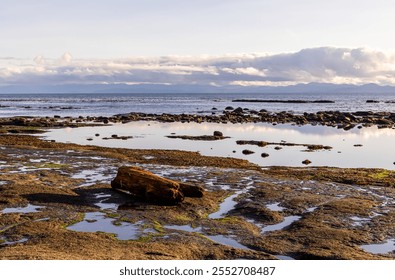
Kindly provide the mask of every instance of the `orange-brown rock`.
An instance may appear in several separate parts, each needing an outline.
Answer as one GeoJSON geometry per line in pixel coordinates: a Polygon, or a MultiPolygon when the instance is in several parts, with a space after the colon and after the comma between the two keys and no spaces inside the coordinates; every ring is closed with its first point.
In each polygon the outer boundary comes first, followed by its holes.
{"type": "Polygon", "coordinates": [[[139,199],[165,205],[172,205],[177,204],[183,201],[185,196],[192,197],[202,197],[204,193],[204,189],[202,187],[175,181],[161,177],[137,167],[130,167],[124,166],[119,168],[116,178],[111,183],[112,188],[128,191],[132,195],[139,199]]]}

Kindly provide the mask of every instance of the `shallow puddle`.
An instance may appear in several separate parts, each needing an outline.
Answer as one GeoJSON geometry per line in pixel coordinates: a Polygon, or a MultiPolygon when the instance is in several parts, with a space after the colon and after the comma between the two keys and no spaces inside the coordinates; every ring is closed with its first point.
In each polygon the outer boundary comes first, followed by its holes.
{"type": "Polygon", "coordinates": [[[227,236],[221,235],[206,235],[206,237],[212,240],[217,243],[235,248],[239,249],[248,250],[252,250],[247,247],[241,244],[234,239],[227,236]]]}
{"type": "Polygon", "coordinates": [[[107,173],[109,168],[107,167],[98,167],[100,168],[89,170],[83,170],[73,175],[71,178],[76,179],[82,179],[86,182],[78,186],[80,187],[89,186],[99,182],[105,183],[108,183],[115,177],[116,171],[114,171],[114,174],[110,174],[106,175],[104,174],[107,173]]]}
{"type": "Polygon", "coordinates": [[[107,202],[106,201],[110,199],[113,196],[110,194],[100,193],[95,195],[96,198],[99,199],[99,202],[95,203],[94,205],[98,207],[102,210],[108,210],[112,209],[113,210],[117,210],[119,204],[107,202]]]}
{"type": "Polygon", "coordinates": [[[216,243],[217,243],[235,248],[239,249],[250,250],[249,248],[243,245],[238,242],[233,238],[229,236],[219,235],[205,235],[202,231],[202,227],[198,227],[194,228],[189,225],[180,225],[182,226],[176,225],[166,225],[168,226],[164,226],[164,228],[175,230],[179,230],[189,232],[199,233],[203,234],[203,235],[216,243]]]}
{"type": "Polygon", "coordinates": [[[140,121],[123,124],[115,124],[111,126],[56,129],[43,134],[44,138],[61,142],[67,142],[85,145],[94,145],[106,147],[140,149],[163,149],[197,151],[204,155],[232,157],[245,159],[262,166],[304,166],[301,162],[308,158],[314,166],[358,167],[395,169],[393,163],[395,156],[395,152],[392,152],[392,144],[395,133],[394,129],[379,129],[375,127],[358,129],[356,128],[346,131],[331,127],[310,125],[298,126],[287,124],[280,124],[275,126],[265,123],[228,124],[206,123],[199,124],[195,123],[165,123],[140,121]],[[237,145],[236,140],[252,140],[279,143],[314,144],[334,147],[330,150],[321,150],[313,152],[306,152],[306,147],[300,146],[284,146],[279,150],[275,149],[276,145],[270,145],[263,147],[251,145],[237,145]],[[169,135],[187,135],[192,136],[211,135],[217,130],[231,138],[215,141],[198,141],[166,138],[169,135]],[[104,140],[99,137],[92,137],[97,133],[104,135],[116,134],[121,135],[131,134],[135,138],[124,141],[114,139],[104,140]],[[254,154],[245,155],[241,152],[245,149],[253,150],[254,154]],[[260,157],[263,152],[269,154],[269,157],[260,157]],[[362,144],[357,149],[354,144],[362,144]],[[86,138],[94,139],[88,142],[86,138]]]}
{"type": "Polygon", "coordinates": [[[67,227],[67,229],[75,231],[86,232],[103,232],[108,233],[115,234],[118,239],[123,240],[131,240],[139,238],[140,227],[141,223],[132,224],[124,222],[120,222],[116,225],[114,225],[115,219],[106,217],[105,213],[97,212],[89,212],[85,214],[84,220],[80,222],[67,227]]]}
{"type": "Polygon", "coordinates": [[[1,243],[0,242],[0,246],[5,246],[17,244],[27,242],[28,240],[28,238],[22,238],[22,239],[15,241],[5,241],[1,243]]]}
{"type": "Polygon", "coordinates": [[[202,231],[202,227],[198,227],[194,228],[192,226],[188,225],[166,225],[168,226],[164,226],[164,228],[175,230],[179,230],[189,232],[200,232],[202,231]]]}
{"type": "Polygon", "coordinates": [[[296,260],[293,258],[288,256],[282,255],[275,255],[275,257],[276,257],[280,260],[296,260]]]}
{"type": "Polygon", "coordinates": [[[263,227],[261,231],[263,233],[265,233],[273,231],[280,230],[284,229],[289,226],[294,222],[300,219],[302,217],[300,216],[287,216],[289,217],[285,217],[283,221],[279,223],[263,227]]]}
{"type": "Polygon", "coordinates": [[[279,203],[273,203],[271,204],[267,204],[266,206],[269,210],[277,212],[283,211],[286,208],[279,206],[279,203]]]}
{"type": "Polygon", "coordinates": [[[234,194],[228,197],[220,204],[220,208],[217,212],[211,213],[208,217],[211,219],[217,219],[221,218],[227,213],[235,207],[237,203],[234,199],[243,192],[239,191],[234,194]]]}
{"type": "Polygon", "coordinates": [[[360,217],[356,216],[353,216],[349,218],[352,220],[352,225],[355,226],[362,226],[363,224],[368,222],[372,220],[369,218],[360,217]]]}
{"type": "Polygon", "coordinates": [[[366,251],[373,254],[386,254],[395,251],[395,239],[391,239],[386,241],[385,242],[385,243],[376,244],[362,245],[361,248],[366,251]]]}
{"type": "Polygon", "coordinates": [[[38,206],[30,204],[27,205],[29,206],[24,207],[6,208],[2,210],[2,213],[6,214],[9,213],[30,213],[41,212],[38,210],[45,207],[41,206],[38,206]]]}

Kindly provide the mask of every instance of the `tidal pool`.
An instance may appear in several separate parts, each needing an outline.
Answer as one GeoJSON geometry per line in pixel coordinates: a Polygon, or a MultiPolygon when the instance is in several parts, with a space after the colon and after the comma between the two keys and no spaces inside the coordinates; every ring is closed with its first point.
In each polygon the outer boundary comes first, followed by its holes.
{"type": "Polygon", "coordinates": [[[152,121],[141,121],[100,127],[89,127],[53,129],[46,133],[42,134],[43,138],[60,142],[66,142],[89,145],[135,149],[163,149],[197,151],[203,155],[229,157],[245,159],[262,166],[304,166],[301,162],[308,158],[313,166],[356,167],[395,169],[395,151],[392,146],[395,135],[395,129],[379,129],[375,127],[358,129],[356,128],[346,131],[332,127],[307,125],[301,126],[286,124],[273,125],[265,123],[226,124],[210,123],[163,123],[152,121]],[[331,146],[331,150],[306,151],[307,147],[301,146],[269,145],[262,147],[251,145],[237,145],[236,140],[253,140],[287,144],[289,143],[331,146]],[[190,136],[211,135],[218,130],[230,138],[214,141],[199,141],[167,138],[168,135],[186,135],[190,136]],[[113,134],[120,136],[134,136],[128,140],[111,139],[113,134]],[[252,150],[253,154],[246,155],[241,152],[245,149],[252,150]],[[261,157],[262,152],[270,155],[267,157],[261,157]],[[111,138],[108,140],[101,139],[102,137],[111,138]],[[101,137],[94,137],[97,132],[101,137]],[[275,148],[281,146],[282,150],[275,148]]]}
{"type": "Polygon", "coordinates": [[[271,225],[266,226],[262,228],[261,232],[264,233],[270,232],[273,231],[280,230],[284,229],[289,226],[294,222],[300,219],[302,217],[300,216],[286,216],[283,221],[279,223],[271,225]]]}
{"type": "Polygon", "coordinates": [[[122,222],[116,225],[113,223],[116,219],[106,217],[105,213],[97,212],[90,212],[85,214],[84,220],[78,223],[72,225],[67,228],[70,230],[84,232],[102,232],[115,234],[119,240],[130,240],[138,238],[140,228],[139,223],[134,224],[122,222]]]}
{"type": "Polygon", "coordinates": [[[391,240],[387,240],[383,243],[375,244],[362,245],[361,248],[364,250],[373,254],[386,254],[395,251],[395,239],[389,239],[391,240]]]}
{"type": "Polygon", "coordinates": [[[29,203],[26,207],[22,207],[6,208],[1,211],[1,212],[5,214],[10,213],[24,213],[24,214],[28,213],[32,213],[39,212],[39,209],[44,208],[43,206],[38,206],[30,204],[29,203]]]}

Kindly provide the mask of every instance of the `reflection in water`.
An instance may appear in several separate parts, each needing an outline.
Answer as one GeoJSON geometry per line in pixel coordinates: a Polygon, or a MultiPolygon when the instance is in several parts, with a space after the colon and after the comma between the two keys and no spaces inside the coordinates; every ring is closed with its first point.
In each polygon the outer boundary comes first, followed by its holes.
{"type": "Polygon", "coordinates": [[[22,238],[22,239],[14,241],[5,241],[1,243],[0,242],[0,246],[4,246],[13,245],[15,244],[24,243],[28,241],[28,238],[22,238]]]}
{"type": "Polygon", "coordinates": [[[217,243],[239,249],[250,250],[249,248],[241,244],[234,239],[227,236],[219,235],[209,235],[205,236],[217,243]]]}
{"type": "Polygon", "coordinates": [[[9,213],[32,213],[39,212],[39,210],[37,209],[43,208],[45,207],[33,205],[32,204],[28,204],[28,206],[24,207],[6,208],[2,210],[2,213],[6,214],[9,213]]]}
{"type": "Polygon", "coordinates": [[[242,192],[240,191],[239,191],[234,194],[226,198],[220,205],[220,209],[216,212],[213,213],[208,216],[211,219],[217,219],[221,218],[227,213],[234,208],[234,207],[237,203],[234,199],[242,192]]]}
{"type": "Polygon", "coordinates": [[[287,124],[274,126],[264,123],[248,124],[182,123],[163,123],[142,121],[123,124],[115,124],[111,126],[70,128],[52,130],[42,135],[47,139],[55,140],[59,142],[70,142],[79,144],[136,149],[165,149],[197,151],[204,155],[234,157],[248,160],[262,166],[303,166],[301,162],[306,159],[312,161],[312,166],[361,167],[374,167],[390,169],[395,169],[395,152],[392,148],[392,143],[395,136],[395,129],[379,129],[375,127],[365,128],[346,131],[330,127],[306,125],[300,127],[287,124]],[[294,146],[285,146],[277,151],[273,145],[262,147],[247,145],[240,146],[236,144],[236,140],[253,140],[279,143],[283,141],[288,143],[307,144],[317,144],[334,147],[333,149],[313,152],[306,152],[306,147],[294,146]],[[231,138],[215,141],[198,141],[166,138],[167,135],[210,135],[217,130],[231,138]],[[104,141],[101,137],[111,137],[112,134],[133,136],[133,139],[123,140],[112,139],[104,141]],[[253,150],[255,154],[245,155],[241,152],[245,149],[253,150]],[[269,157],[262,158],[261,153],[268,153],[269,157]],[[102,136],[94,137],[97,132],[102,136]],[[354,144],[363,145],[355,148],[354,144]],[[90,137],[93,141],[86,141],[90,137]]]}
{"type": "Polygon", "coordinates": [[[90,212],[85,214],[84,220],[78,223],[72,225],[67,228],[70,230],[84,232],[102,232],[111,233],[116,235],[118,239],[123,240],[130,240],[138,238],[139,223],[134,224],[122,222],[116,225],[113,222],[116,220],[111,218],[106,217],[104,213],[98,212],[90,212]]]}
{"type": "Polygon", "coordinates": [[[283,221],[279,223],[263,227],[261,232],[264,233],[270,232],[273,231],[280,230],[284,229],[293,223],[301,218],[301,216],[289,216],[284,218],[284,221],[283,221]]]}
{"type": "Polygon", "coordinates": [[[362,245],[361,248],[368,252],[375,254],[386,254],[395,251],[395,239],[389,239],[391,240],[387,240],[385,243],[377,244],[362,245]]]}

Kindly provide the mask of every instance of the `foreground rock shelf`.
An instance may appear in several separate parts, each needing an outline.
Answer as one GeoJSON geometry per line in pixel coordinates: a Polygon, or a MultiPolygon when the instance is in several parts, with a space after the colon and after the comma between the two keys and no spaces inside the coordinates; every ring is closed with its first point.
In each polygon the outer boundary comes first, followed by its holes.
{"type": "Polygon", "coordinates": [[[307,259],[395,259],[394,252],[372,253],[365,246],[385,243],[395,237],[394,223],[395,219],[395,172],[381,169],[303,168],[273,167],[262,168],[243,160],[202,156],[193,152],[161,150],[137,150],[100,147],[45,141],[33,136],[2,134],[0,138],[0,233],[0,259],[268,259],[284,258],[307,259]],[[131,236],[119,235],[124,227],[135,230],[131,236]],[[110,225],[111,230],[106,231],[95,226],[110,225]]]}

